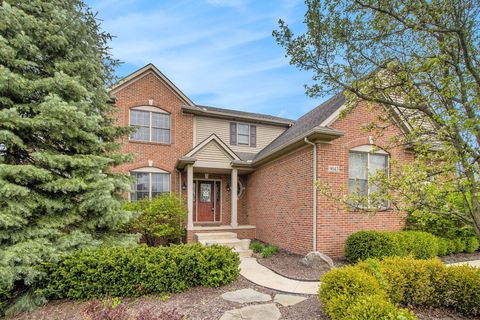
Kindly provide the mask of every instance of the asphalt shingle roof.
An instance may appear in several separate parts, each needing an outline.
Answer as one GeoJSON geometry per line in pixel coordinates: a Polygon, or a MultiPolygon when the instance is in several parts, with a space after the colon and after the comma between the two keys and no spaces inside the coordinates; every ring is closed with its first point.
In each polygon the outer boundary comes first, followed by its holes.
{"type": "Polygon", "coordinates": [[[254,160],[260,159],[267,155],[277,148],[281,147],[291,141],[300,138],[308,132],[318,126],[343,105],[345,101],[345,97],[343,93],[339,93],[325,102],[310,111],[298,119],[295,124],[285,131],[257,154],[254,160]]]}
{"type": "Polygon", "coordinates": [[[264,114],[248,112],[229,109],[220,108],[216,107],[200,105],[196,105],[196,107],[198,107],[207,110],[205,111],[219,112],[227,114],[230,114],[234,116],[245,117],[251,117],[275,121],[292,122],[293,124],[294,120],[275,116],[264,114]]]}

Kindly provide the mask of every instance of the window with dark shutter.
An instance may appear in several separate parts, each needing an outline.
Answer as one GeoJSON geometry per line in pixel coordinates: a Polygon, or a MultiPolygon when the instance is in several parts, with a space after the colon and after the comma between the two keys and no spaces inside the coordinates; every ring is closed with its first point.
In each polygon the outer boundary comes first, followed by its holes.
{"type": "Polygon", "coordinates": [[[252,147],[256,147],[256,127],[255,125],[251,125],[250,128],[250,146],[252,147]]]}
{"type": "Polygon", "coordinates": [[[235,122],[231,122],[230,125],[230,144],[232,145],[236,145],[237,143],[237,124],[235,122]]]}

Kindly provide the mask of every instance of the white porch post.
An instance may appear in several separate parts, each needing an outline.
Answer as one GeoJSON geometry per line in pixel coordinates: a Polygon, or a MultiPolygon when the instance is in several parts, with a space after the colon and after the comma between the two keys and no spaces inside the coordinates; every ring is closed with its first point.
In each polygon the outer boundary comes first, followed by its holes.
{"type": "Polygon", "coordinates": [[[193,229],[193,165],[188,165],[187,168],[187,188],[188,216],[188,220],[187,229],[189,230],[193,229]]]}
{"type": "Polygon", "coordinates": [[[237,202],[238,198],[237,195],[238,173],[238,169],[234,168],[232,169],[231,178],[231,227],[235,228],[238,227],[237,216],[237,202]]]}

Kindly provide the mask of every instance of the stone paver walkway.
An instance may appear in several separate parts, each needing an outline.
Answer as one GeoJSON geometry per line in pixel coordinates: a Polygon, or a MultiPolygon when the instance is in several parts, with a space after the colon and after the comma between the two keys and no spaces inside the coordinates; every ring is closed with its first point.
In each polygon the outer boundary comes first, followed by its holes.
{"type": "Polygon", "coordinates": [[[480,268],[480,260],[475,260],[471,261],[467,261],[455,263],[447,264],[448,266],[463,265],[469,265],[475,267],[480,268]]]}
{"type": "Polygon", "coordinates": [[[298,294],[310,294],[314,295],[318,293],[319,285],[320,283],[316,281],[302,281],[290,279],[282,276],[263,266],[257,262],[255,258],[245,257],[241,258],[240,269],[241,269],[240,274],[248,280],[258,285],[279,291],[298,294]]]}
{"type": "Polygon", "coordinates": [[[270,295],[262,293],[250,288],[246,288],[248,289],[243,289],[224,293],[221,297],[225,300],[238,303],[243,303],[262,302],[271,301],[272,299],[270,295]]]}
{"type": "Polygon", "coordinates": [[[225,312],[219,320],[277,320],[281,318],[281,314],[278,308],[273,302],[269,304],[254,305],[243,307],[244,308],[230,310],[225,312]]]}

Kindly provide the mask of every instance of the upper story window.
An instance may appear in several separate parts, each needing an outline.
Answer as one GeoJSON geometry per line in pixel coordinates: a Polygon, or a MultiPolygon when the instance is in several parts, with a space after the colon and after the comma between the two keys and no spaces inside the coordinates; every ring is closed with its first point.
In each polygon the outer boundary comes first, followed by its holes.
{"type": "Polygon", "coordinates": [[[133,201],[139,200],[143,198],[152,198],[165,192],[170,192],[170,174],[160,169],[148,167],[149,168],[141,168],[130,172],[130,174],[134,179],[134,181],[130,195],[130,200],[133,201]]]}
{"type": "Polygon", "coordinates": [[[256,147],[256,125],[242,123],[230,122],[230,145],[243,145],[252,147],[256,147]]]}
{"type": "Polygon", "coordinates": [[[130,140],[161,143],[168,144],[170,143],[170,114],[166,113],[155,107],[138,107],[130,110],[130,126],[138,126],[138,130],[131,134],[130,140]]]}
{"type": "Polygon", "coordinates": [[[368,200],[368,206],[372,206],[386,208],[388,204],[387,201],[381,201],[374,204],[371,201],[370,195],[375,192],[377,192],[377,188],[369,179],[380,171],[388,172],[388,168],[389,158],[388,153],[382,150],[375,150],[373,146],[368,145],[354,148],[349,153],[349,161],[348,165],[349,171],[349,193],[357,195],[368,200]]]}

